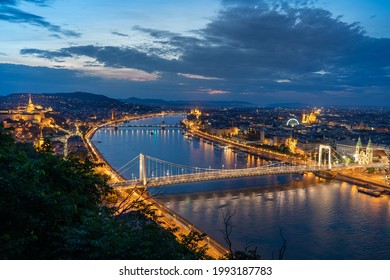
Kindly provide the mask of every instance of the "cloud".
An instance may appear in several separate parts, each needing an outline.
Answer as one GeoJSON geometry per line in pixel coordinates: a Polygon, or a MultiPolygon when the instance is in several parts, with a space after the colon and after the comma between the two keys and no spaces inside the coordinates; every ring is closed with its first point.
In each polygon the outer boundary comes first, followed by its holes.
{"type": "Polygon", "coordinates": [[[114,31],[112,32],[111,33],[111,34],[122,37],[129,37],[129,35],[122,33],[114,31]]]}
{"type": "Polygon", "coordinates": [[[314,74],[323,75],[330,74],[330,72],[324,70],[320,70],[320,71],[313,72],[314,74]]]}
{"type": "Polygon", "coordinates": [[[206,76],[190,74],[178,73],[178,75],[183,76],[187,78],[193,79],[208,80],[223,80],[222,78],[212,77],[206,77],[206,76]]]}
{"type": "Polygon", "coordinates": [[[98,77],[108,79],[112,79],[132,81],[140,82],[151,81],[157,80],[159,77],[158,73],[147,73],[147,72],[135,69],[121,68],[101,67],[94,65],[89,67],[85,67],[79,71],[82,71],[84,75],[98,77]]]}
{"type": "Polygon", "coordinates": [[[297,96],[311,95],[326,96],[325,92],[341,92],[340,88],[346,85],[352,88],[359,88],[370,93],[372,84],[379,87],[385,92],[389,91],[389,76],[390,57],[388,53],[390,46],[390,38],[370,38],[358,24],[349,24],[334,16],[328,11],[314,6],[316,1],[289,1],[290,5],[283,1],[241,1],[225,0],[223,9],[202,29],[194,31],[187,36],[177,33],[138,26],[133,26],[132,31],[142,33],[150,39],[148,43],[138,46],[103,46],[97,45],[75,46],[53,50],[24,49],[20,53],[51,60],[71,58],[75,59],[85,56],[105,67],[136,69],[150,74],[159,73],[159,81],[173,82],[180,85],[181,90],[203,87],[207,89],[205,93],[215,95],[228,93],[220,88],[229,88],[230,95],[236,94],[236,98],[249,97],[258,101],[260,97],[269,98],[265,93],[286,92],[297,92],[297,96]],[[252,95],[245,95],[239,93],[257,93],[252,95]]]}
{"type": "Polygon", "coordinates": [[[63,61],[63,58],[70,58],[74,55],[65,51],[49,51],[37,49],[27,48],[29,49],[24,49],[20,50],[20,54],[23,55],[33,55],[39,58],[42,58],[50,60],[57,62],[63,61]]]}
{"type": "MultiPolygon", "coordinates": [[[[61,35],[68,37],[79,37],[82,35],[75,31],[64,29],[57,25],[51,23],[47,21],[44,17],[26,12],[21,10],[16,7],[20,1],[5,0],[0,7],[0,20],[1,20],[13,23],[17,23],[28,24],[44,28],[58,36],[61,35]]],[[[41,0],[43,1],[37,0],[29,0],[26,2],[31,2],[38,5],[43,7],[47,6],[47,1],[41,0]]]]}
{"type": "Polygon", "coordinates": [[[38,5],[38,6],[47,7],[50,2],[52,2],[52,0],[0,0],[0,4],[3,5],[15,6],[21,3],[22,2],[29,2],[38,5]]]}
{"type": "Polygon", "coordinates": [[[229,93],[229,91],[225,90],[209,89],[205,90],[207,91],[207,94],[212,95],[221,95],[229,93]]]}
{"type": "Polygon", "coordinates": [[[48,51],[36,49],[22,49],[19,53],[26,55],[30,55],[55,61],[56,59],[71,58],[76,58],[80,56],[84,56],[92,58],[106,67],[139,69],[148,72],[156,72],[160,71],[173,72],[178,69],[177,65],[177,61],[173,60],[171,61],[163,59],[156,55],[148,54],[132,48],[127,47],[107,46],[101,46],[88,45],[84,46],[74,46],[53,51],[48,51]]]}

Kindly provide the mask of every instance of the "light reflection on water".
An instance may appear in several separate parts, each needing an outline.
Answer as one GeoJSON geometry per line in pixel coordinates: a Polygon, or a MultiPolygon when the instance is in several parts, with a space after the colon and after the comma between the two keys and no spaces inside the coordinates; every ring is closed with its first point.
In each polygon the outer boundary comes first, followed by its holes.
{"type": "MultiPolygon", "coordinates": [[[[232,238],[236,249],[243,249],[247,240],[258,246],[258,251],[264,258],[271,259],[272,251],[276,251],[281,247],[280,228],[287,241],[286,259],[390,259],[390,201],[388,197],[375,198],[357,192],[356,186],[337,181],[329,181],[307,174],[298,182],[295,175],[265,176],[204,182],[153,188],[150,192],[159,194],[158,198],[162,203],[214,237],[222,242],[222,213],[237,207],[237,213],[233,218],[234,228],[232,238]]],[[[151,134],[151,129],[135,129],[122,127],[116,132],[111,128],[99,130],[93,138],[97,147],[114,167],[120,167],[141,152],[168,161],[186,165],[219,168],[223,165],[227,168],[244,167],[249,162],[251,167],[267,162],[239,156],[235,153],[216,150],[213,146],[201,140],[187,141],[179,130],[155,131],[151,134]]],[[[177,122],[179,118],[164,118],[165,123],[177,122]]],[[[138,166],[126,173],[127,178],[132,174],[137,173],[138,166]]],[[[153,119],[153,123],[161,123],[161,119],[153,119]]],[[[144,120],[140,123],[148,123],[152,120],[144,120]]]]}

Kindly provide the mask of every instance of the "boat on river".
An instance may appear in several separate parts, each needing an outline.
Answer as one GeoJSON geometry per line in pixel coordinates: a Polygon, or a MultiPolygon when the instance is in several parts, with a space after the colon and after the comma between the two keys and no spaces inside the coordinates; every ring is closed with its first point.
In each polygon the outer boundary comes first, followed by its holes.
{"type": "Polygon", "coordinates": [[[371,186],[367,185],[363,186],[365,187],[357,187],[358,192],[359,192],[372,196],[376,197],[380,197],[381,196],[381,192],[377,190],[372,188],[371,186]]]}

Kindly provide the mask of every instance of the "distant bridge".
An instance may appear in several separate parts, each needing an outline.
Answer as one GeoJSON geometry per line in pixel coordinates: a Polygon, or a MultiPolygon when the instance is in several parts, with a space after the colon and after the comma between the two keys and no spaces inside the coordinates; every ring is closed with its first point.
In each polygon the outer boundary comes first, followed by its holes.
{"type": "Polygon", "coordinates": [[[138,128],[163,128],[161,127],[170,128],[181,128],[181,126],[179,125],[166,125],[164,126],[160,124],[128,124],[130,125],[124,124],[126,125],[121,125],[120,127],[138,128]]]}

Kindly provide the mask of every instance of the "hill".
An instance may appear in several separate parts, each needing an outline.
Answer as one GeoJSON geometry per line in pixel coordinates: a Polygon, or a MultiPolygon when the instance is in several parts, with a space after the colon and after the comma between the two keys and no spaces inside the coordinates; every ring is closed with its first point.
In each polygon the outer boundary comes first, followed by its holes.
{"type": "MultiPolygon", "coordinates": [[[[121,102],[119,100],[107,97],[107,96],[83,92],[74,92],[70,93],[49,93],[31,94],[34,105],[35,104],[46,108],[51,106],[55,112],[60,112],[63,117],[68,118],[84,120],[88,119],[93,115],[97,116],[97,120],[110,117],[112,110],[119,112],[125,112],[130,114],[135,112],[139,113],[148,112],[153,109],[150,106],[136,105],[121,102]]],[[[5,96],[0,99],[0,109],[13,108],[27,105],[29,93],[16,93],[5,96]]]]}
{"type": "Polygon", "coordinates": [[[190,100],[178,100],[170,101],[162,99],[144,99],[132,97],[127,99],[119,99],[120,101],[131,104],[147,105],[154,106],[177,107],[192,107],[196,106],[201,107],[254,107],[255,105],[251,103],[242,101],[212,101],[190,100]]]}

